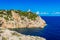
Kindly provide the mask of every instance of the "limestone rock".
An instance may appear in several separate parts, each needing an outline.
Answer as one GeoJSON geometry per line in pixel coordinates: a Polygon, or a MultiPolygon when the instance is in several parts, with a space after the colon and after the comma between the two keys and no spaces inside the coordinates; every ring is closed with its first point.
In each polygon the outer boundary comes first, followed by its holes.
{"type": "Polygon", "coordinates": [[[0,27],[7,28],[44,28],[46,26],[46,22],[39,16],[36,16],[36,15],[31,13],[32,12],[27,12],[28,14],[25,13],[25,15],[23,11],[22,13],[17,11],[12,10],[10,11],[1,11],[0,14],[0,25],[1,23],[0,27]],[[21,15],[22,15],[22,16],[21,17],[21,15]],[[26,17],[26,15],[27,15],[27,16],[26,17]],[[33,15],[33,16],[32,17],[32,15],[33,15]],[[32,20],[33,19],[35,20],[32,20]],[[34,16],[34,15],[35,15],[35,16],[34,16]]]}
{"type": "Polygon", "coordinates": [[[0,28],[0,40],[46,40],[46,39],[41,37],[35,36],[26,35],[19,33],[18,32],[9,30],[4,28],[0,28]]]}

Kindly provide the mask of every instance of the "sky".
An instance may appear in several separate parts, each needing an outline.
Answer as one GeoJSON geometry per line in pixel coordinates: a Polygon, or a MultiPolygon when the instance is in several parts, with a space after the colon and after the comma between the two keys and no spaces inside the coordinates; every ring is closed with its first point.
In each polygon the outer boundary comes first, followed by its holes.
{"type": "Polygon", "coordinates": [[[38,15],[45,16],[60,16],[60,0],[0,0],[0,9],[13,9],[26,11],[30,9],[32,12],[37,12],[38,15]]]}

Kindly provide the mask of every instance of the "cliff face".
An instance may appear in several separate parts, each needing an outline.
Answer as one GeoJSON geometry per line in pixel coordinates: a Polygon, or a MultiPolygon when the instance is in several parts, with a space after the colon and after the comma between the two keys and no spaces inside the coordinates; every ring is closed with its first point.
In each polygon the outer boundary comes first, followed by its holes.
{"type": "Polygon", "coordinates": [[[46,40],[46,39],[41,37],[35,36],[26,35],[19,33],[15,31],[7,30],[9,29],[0,28],[0,40],[46,40]]]}
{"type": "Polygon", "coordinates": [[[45,28],[43,27],[46,26],[46,22],[39,16],[31,12],[22,12],[18,10],[6,10],[8,11],[4,10],[2,11],[0,11],[0,27],[7,28],[39,28],[37,27],[41,28],[45,28]]]}

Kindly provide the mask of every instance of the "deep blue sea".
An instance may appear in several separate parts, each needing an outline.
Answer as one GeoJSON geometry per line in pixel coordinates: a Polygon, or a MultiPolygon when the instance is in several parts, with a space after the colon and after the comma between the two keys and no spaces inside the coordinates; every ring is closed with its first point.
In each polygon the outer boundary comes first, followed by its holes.
{"type": "Polygon", "coordinates": [[[29,29],[21,30],[19,31],[23,34],[29,35],[40,36],[46,38],[46,40],[60,40],[60,17],[58,16],[42,16],[42,18],[46,21],[47,25],[43,30],[42,28],[42,30],[38,28],[39,29],[29,29]]]}
{"type": "Polygon", "coordinates": [[[46,21],[47,25],[41,32],[42,32],[41,35],[42,36],[46,38],[48,40],[60,40],[60,17],[58,16],[44,16],[46,17],[41,17],[46,21]]]}

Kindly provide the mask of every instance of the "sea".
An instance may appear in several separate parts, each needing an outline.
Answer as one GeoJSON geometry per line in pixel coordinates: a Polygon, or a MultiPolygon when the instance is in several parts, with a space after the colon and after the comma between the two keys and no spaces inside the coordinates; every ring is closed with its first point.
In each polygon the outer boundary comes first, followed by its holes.
{"type": "Polygon", "coordinates": [[[28,29],[30,28],[17,30],[18,32],[26,35],[37,36],[39,36],[45,38],[47,40],[60,40],[60,16],[41,16],[46,22],[47,26],[46,24],[45,28],[42,29],[38,28],[34,28],[28,29]]]}

